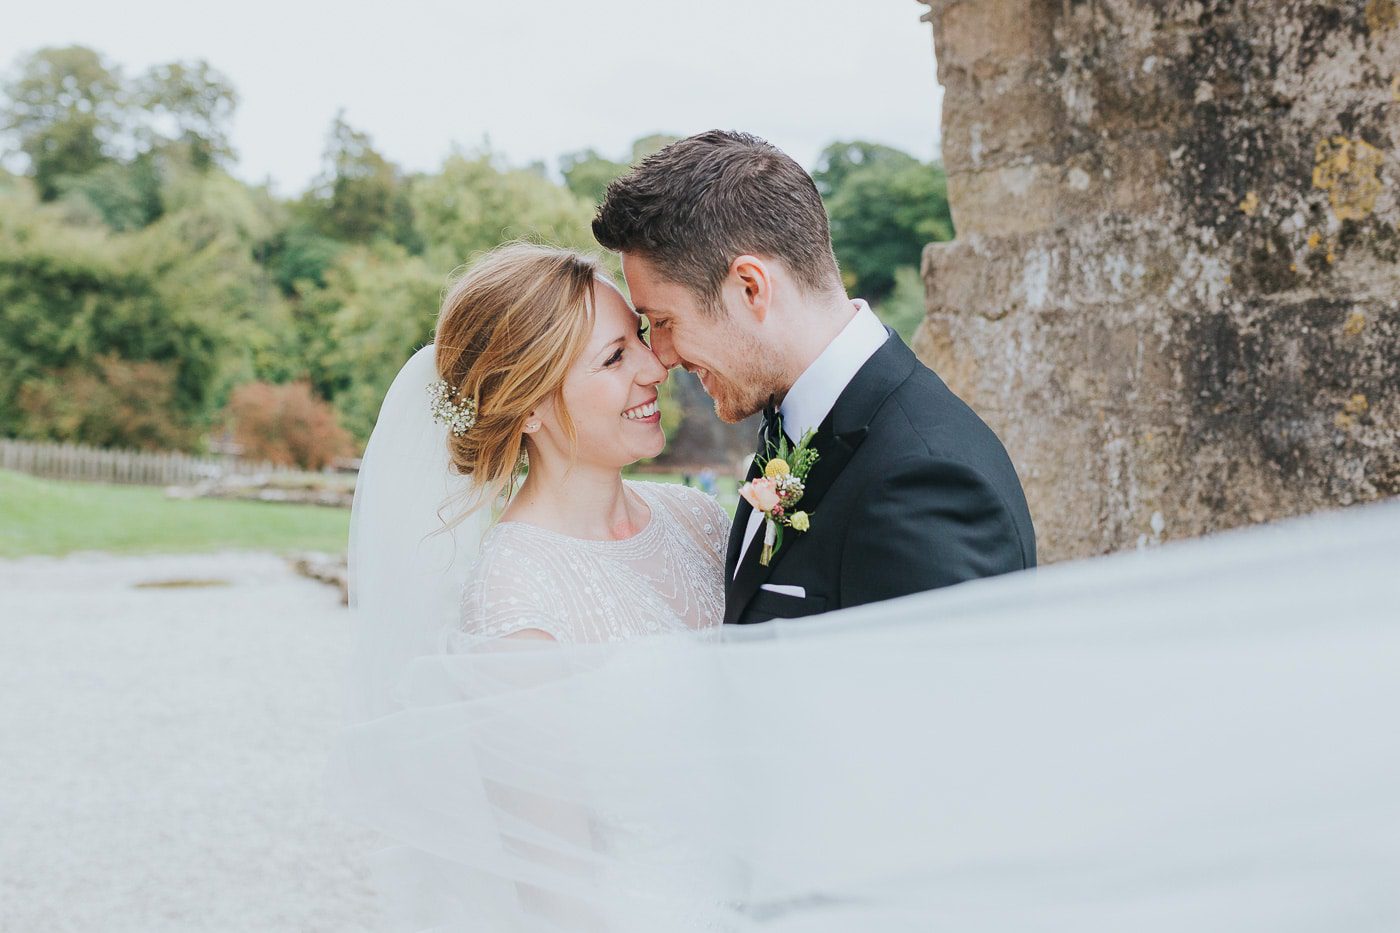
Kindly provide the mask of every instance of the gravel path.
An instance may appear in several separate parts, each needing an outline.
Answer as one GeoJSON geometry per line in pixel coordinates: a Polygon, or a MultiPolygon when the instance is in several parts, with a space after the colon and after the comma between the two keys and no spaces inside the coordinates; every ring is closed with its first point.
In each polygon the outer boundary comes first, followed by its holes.
{"type": "Polygon", "coordinates": [[[0,931],[362,931],[379,926],[364,859],[378,841],[330,813],[321,782],[328,748],[340,714],[339,678],[351,646],[349,621],[334,588],[295,576],[275,555],[231,553],[195,556],[26,558],[0,564],[0,931]],[[224,586],[148,588],[136,584],[171,580],[219,580],[224,586]]]}

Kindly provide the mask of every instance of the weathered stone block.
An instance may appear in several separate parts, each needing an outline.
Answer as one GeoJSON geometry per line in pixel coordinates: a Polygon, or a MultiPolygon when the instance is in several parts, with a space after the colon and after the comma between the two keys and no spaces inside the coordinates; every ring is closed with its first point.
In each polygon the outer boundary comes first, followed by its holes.
{"type": "Polygon", "coordinates": [[[1400,494],[1400,20],[1394,0],[1243,0],[1020,0],[926,0],[935,32],[949,136],[945,156],[958,241],[930,246],[923,257],[929,314],[916,342],[918,352],[997,428],[1023,475],[1046,559],[1055,561],[1400,494]]]}

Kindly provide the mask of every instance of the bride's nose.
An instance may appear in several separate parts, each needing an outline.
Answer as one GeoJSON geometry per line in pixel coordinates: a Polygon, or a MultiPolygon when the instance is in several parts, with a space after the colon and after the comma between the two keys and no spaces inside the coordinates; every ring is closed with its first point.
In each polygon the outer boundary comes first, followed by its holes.
{"type": "Polygon", "coordinates": [[[639,370],[637,377],[638,384],[645,386],[652,386],[665,381],[668,373],[667,367],[658,359],[653,351],[648,347],[642,358],[643,363],[639,370]]]}

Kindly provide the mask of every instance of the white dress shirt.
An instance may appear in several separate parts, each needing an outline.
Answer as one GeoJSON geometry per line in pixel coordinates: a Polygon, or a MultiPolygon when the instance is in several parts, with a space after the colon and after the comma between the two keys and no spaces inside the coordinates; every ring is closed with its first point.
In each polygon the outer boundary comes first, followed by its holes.
{"type": "MultiPolygon", "coordinates": [[[[779,409],[784,432],[793,444],[798,443],[806,432],[817,428],[830,412],[838,398],[859,370],[887,340],[888,332],[864,299],[853,299],[857,313],[800,376],[787,393],[779,409]]],[[[745,538],[735,569],[736,577],[745,555],[764,519],[762,512],[754,509],[749,515],[745,538]]]]}

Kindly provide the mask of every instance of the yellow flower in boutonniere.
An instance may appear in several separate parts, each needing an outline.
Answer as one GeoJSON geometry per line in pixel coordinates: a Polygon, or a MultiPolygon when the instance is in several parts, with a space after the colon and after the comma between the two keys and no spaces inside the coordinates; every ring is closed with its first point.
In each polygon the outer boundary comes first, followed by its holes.
{"type": "Polygon", "coordinates": [[[804,532],[810,529],[810,522],[808,514],[804,511],[799,511],[794,513],[790,516],[789,523],[792,528],[799,532],[804,532]]]}
{"type": "Polygon", "coordinates": [[[784,459],[776,457],[768,461],[764,469],[764,476],[769,479],[776,479],[778,476],[787,475],[791,472],[789,465],[784,459]]]}

